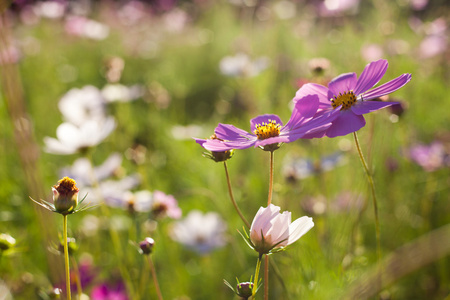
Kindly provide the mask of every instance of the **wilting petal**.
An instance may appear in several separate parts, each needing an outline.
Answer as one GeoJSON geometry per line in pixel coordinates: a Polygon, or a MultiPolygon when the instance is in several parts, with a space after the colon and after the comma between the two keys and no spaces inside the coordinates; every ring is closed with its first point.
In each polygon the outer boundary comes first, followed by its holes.
{"type": "Polygon", "coordinates": [[[402,87],[411,80],[411,74],[409,74],[405,73],[394,79],[369,91],[367,93],[363,94],[363,99],[366,100],[374,99],[393,92],[397,90],[402,87]]]}
{"type": "Polygon", "coordinates": [[[354,114],[359,115],[365,114],[396,104],[398,104],[398,102],[393,102],[373,101],[361,101],[351,107],[351,111],[352,110],[354,114]]]}
{"type": "Polygon", "coordinates": [[[361,115],[355,115],[350,109],[345,111],[341,111],[340,115],[332,122],[332,124],[326,133],[326,136],[330,137],[330,138],[339,136],[343,136],[356,131],[365,126],[366,123],[364,117],[361,115]]]}
{"type": "Polygon", "coordinates": [[[353,90],[354,90],[357,81],[357,77],[356,73],[344,73],[333,79],[328,85],[329,90],[330,90],[333,95],[334,96],[338,96],[340,92],[341,93],[347,92],[353,90]]]}
{"type": "Polygon", "coordinates": [[[252,119],[250,122],[252,132],[256,129],[256,125],[259,124],[265,123],[267,124],[271,122],[269,121],[274,121],[281,126],[283,125],[283,123],[280,118],[276,115],[270,114],[265,114],[252,119]]]}
{"type": "Polygon", "coordinates": [[[296,241],[302,236],[310,230],[314,225],[312,218],[305,216],[296,220],[292,223],[290,224],[289,229],[289,238],[287,242],[287,245],[289,245],[296,241]]]}
{"type": "Polygon", "coordinates": [[[388,63],[387,60],[382,59],[369,63],[365,68],[361,74],[357,82],[354,92],[355,95],[359,95],[365,92],[377,84],[384,75],[388,67],[388,63]]]}

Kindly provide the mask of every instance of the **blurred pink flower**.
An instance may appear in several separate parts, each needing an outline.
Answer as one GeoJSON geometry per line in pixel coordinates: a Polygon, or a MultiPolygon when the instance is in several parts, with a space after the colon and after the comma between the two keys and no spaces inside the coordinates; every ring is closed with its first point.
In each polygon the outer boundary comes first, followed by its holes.
{"type": "Polygon", "coordinates": [[[442,143],[438,141],[436,141],[428,145],[419,144],[412,146],[409,150],[409,158],[423,168],[427,172],[432,172],[444,167],[450,167],[450,157],[448,153],[446,153],[445,149],[442,143]]]}
{"type": "Polygon", "coordinates": [[[107,284],[105,283],[94,287],[91,293],[91,300],[127,300],[129,299],[126,293],[126,291],[125,287],[123,283],[119,282],[120,283],[111,284],[107,284]]]}
{"type": "Polygon", "coordinates": [[[280,250],[293,243],[310,230],[314,225],[311,217],[304,216],[291,223],[291,213],[287,211],[280,214],[280,207],[271,204],[265,208],[261,207],[254,218],[250,230],[250,240],[254,249],[261,254],[268,254],[274,252],[273,250],[280,250]]]}

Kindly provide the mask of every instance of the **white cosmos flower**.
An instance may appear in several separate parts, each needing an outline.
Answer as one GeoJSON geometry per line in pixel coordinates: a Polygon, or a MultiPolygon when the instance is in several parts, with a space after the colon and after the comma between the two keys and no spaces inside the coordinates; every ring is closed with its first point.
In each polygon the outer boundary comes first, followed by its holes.
{"type": "Polygon", "coordinates": [[[197,210],[193,210],[182,220],[176,222],[173,227],[171,233],[172,239],[199,253],[204,254],[216,248],[224,246],[226,242],[225,236],[225,232],[227,228],[226,224],[223,220],[217,213],[211,212],[204,214],[197,210]]]}
{"type": "Polygon", "coordinates": [[[93,86],[88,85],[80,89],[74,88],[68,91],[60,100],[58,104],[59,109],[63,115],[65,120],[78,126],[82,125],[85,121],[94,119],[101,120],[106,118],[106,110],[105,105],[106,103],[99,89],[93,86]]]}
{"type": "Polygon", "coordinates": [[[104,140],[114,129],[116,125],[114,118],[109,117],[103,120],[94,119],[86,120],[78,126],[72,123],[65,122],[58,126],[56,133],[57,139],[49,137],[45,137],[44,140],[46,146],[45,151],[49,153],[66,155],[75,153],[83,149],[94,147],[104,140]]]}
{"type": "Polygon", "coordinates": [[[250,239],[255,250],[261,254],[266,254],[271,253],[273,249],[281,249],[293,243],[310,230],[314,225],[312,218],[305,216],[298,219],[291,223],[291,213],[287,211],[280,214],[280,207],[271,204],[265,208],[261,207],[254,218],[250,230],[250,239]]]}

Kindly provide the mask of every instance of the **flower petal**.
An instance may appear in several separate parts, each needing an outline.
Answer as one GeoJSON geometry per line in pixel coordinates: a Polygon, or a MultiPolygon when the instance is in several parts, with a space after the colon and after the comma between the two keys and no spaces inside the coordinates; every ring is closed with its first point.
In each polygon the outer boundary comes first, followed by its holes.
{"type": "Polygon", "coordinates": [[[333,121],[331,126],[327,129],[326,136],[331,138],[339,136],[343,136],[356,131],[365,126],[366,122],[363,116],[354,114],[351,110],[347,110],[343,111],[340,111],[340,115],[333,121]]]}
{"type": "Polygon", "coordinates": [[[390,106],[394,104],[398,104],[398,102],[394,102],[374,101],[359,101],[359,102],[351,107],[351,111],[352,110],[354,114],[359,115],[366,114],[386,107],[390,106]]]}
{"type": "Polygon", "coordinates": [[[252,132],[256,129],[256,125],[259,124],[266,123],[270,123],[270,121],[274,121],[278,124],[282,126],[283,124],[283,123],[280,118],[276,115],[270,114],[265,114],[252,119],[250,122],[252,132]]]}
{"type": "Polygon", "coordinates": [[[288,246],[296,241],[305,234],[313,227],[314,227],[314,223],[312,218],[305,216],[304,216],[300,218],[291,223],[289,227],[289,237],[287,243],[288,246]]]}
{"type": "Polygon", "coordinates": [[[285,126],[283,127],[281,131],[289,131],[299,126],[307,120],[313,117],[316,113],[319,107],[319,97],[316,95],[307,95],[295,102],[295,107],[289,120],[285,126]]]}
{"type": "Polygon", "coordinates": [[[380,97],[387,94],[391,93],[397,90],[402,87],[411,80],[411,74],[405,73],[394,79],[369,91],[363,95],[364,100],[368,100],[380,97]]]}
{"type": "Polygon", "coordinates": [[[381,59],[380,60],[369,63],[365,68],[358,79],[354,92],[355,95],[359,95],[365,92],[377,84],[384,75],[388,67],[388,63],[387,60],[381,59]]]}
{"type": "Polygon", "coordinates": [[[331,92],[333,96],[338,96],[340,92],[341,93],[347,92],[353,90],[354,90],[357,81],[357,77],[356,73],[344,73],[333,79],[328,85],[328,87],[331,92]]]}
{"type": "MultiPolygon", "coordinates": [[[[220,139],[225,140],[225,145],[234,149],[245,149],[251,147],[256,141],[257,137],[247,132],[232,125],[226,124],[220,124],[216,127],[215,132],[216,136],[220,139]]],[[[225,150],[220,150],[223,151],[225,150]]]]}
{"type": "Polygon", "coordinates": [[[331,107],[331,103],[330,100],[332,97],[331,93],[327,87],[317,84],[312,83],[308,83],[304,85],[297,91],[295,96],[292,101],[295,103],[299,101],[306,96],[311,95],[317,95],[319,99],[319,108],[322,109],[327,109],[331,107]]]}

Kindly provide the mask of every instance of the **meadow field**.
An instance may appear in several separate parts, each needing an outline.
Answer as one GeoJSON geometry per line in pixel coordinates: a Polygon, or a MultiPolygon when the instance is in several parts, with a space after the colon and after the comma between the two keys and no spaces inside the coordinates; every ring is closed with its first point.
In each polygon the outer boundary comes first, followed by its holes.
{"type": "Polygon", "coordinates": [[[222,299],[450,299],[450,65],[449,36],[450,6],[446,0],[204,0],[42,1],[20,0],[0,2],[0,299],[68,299],[69,286],[72,299],[110,300],[169,299],[185,300],[222,299]]]}

